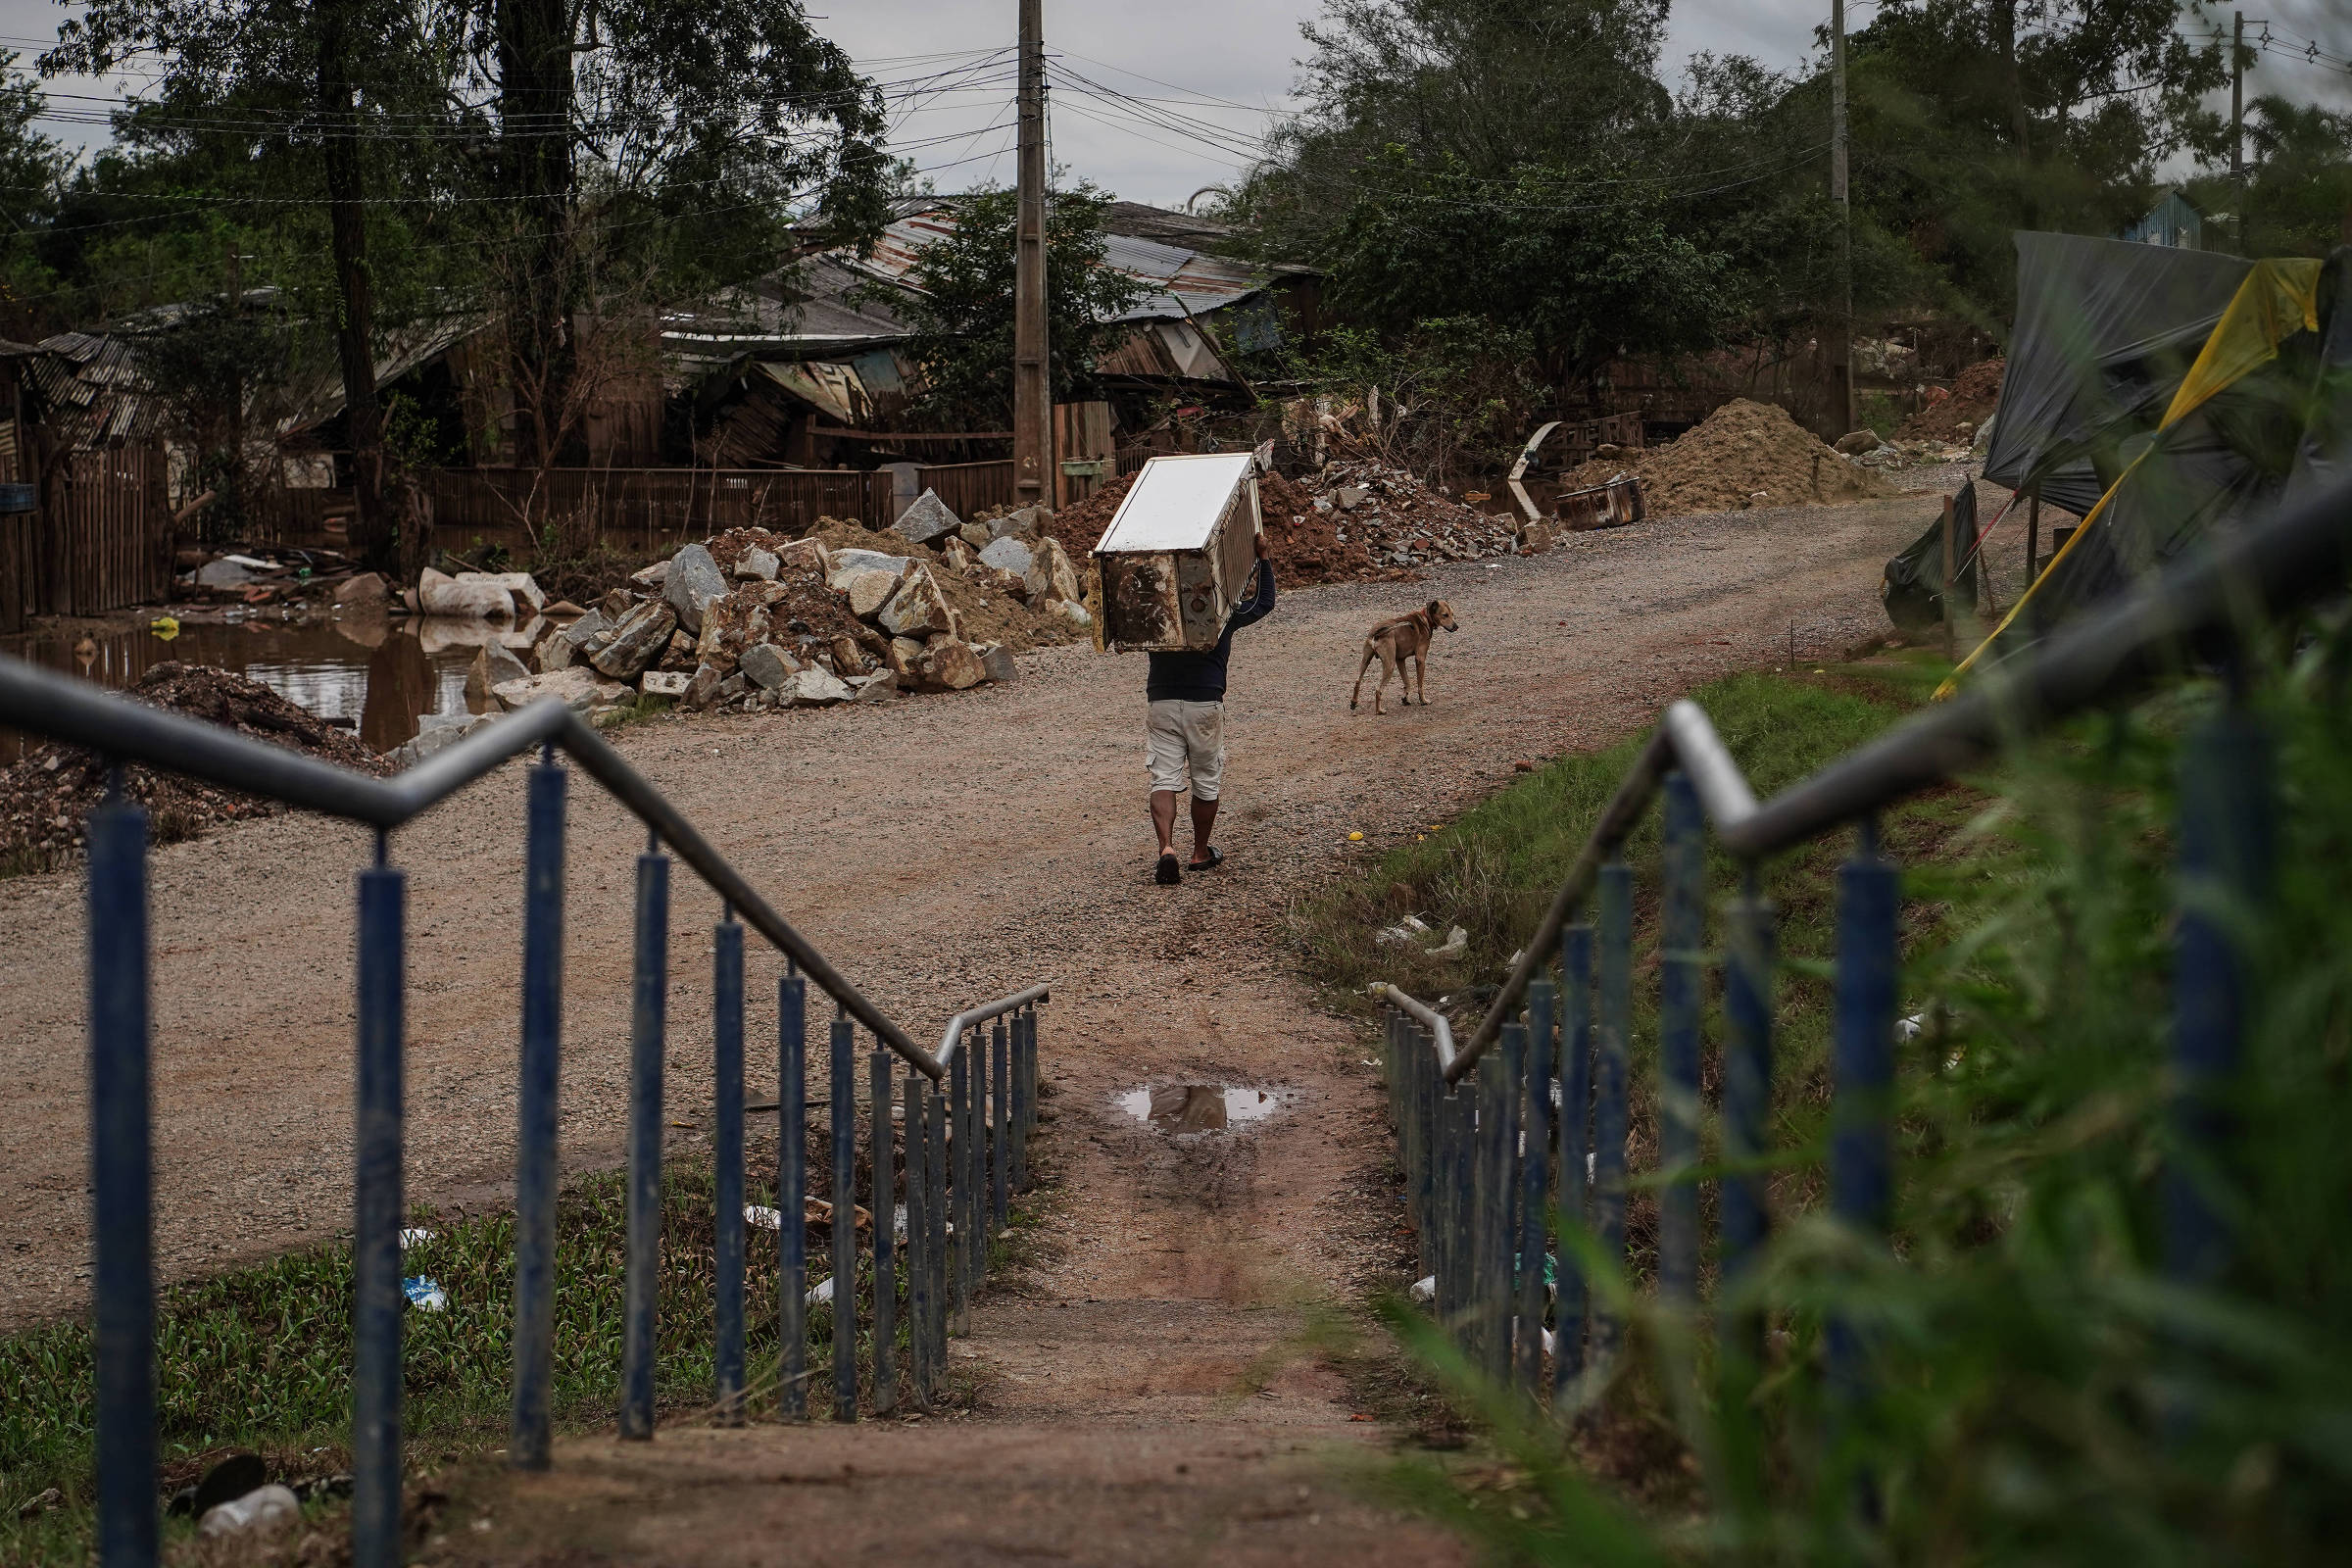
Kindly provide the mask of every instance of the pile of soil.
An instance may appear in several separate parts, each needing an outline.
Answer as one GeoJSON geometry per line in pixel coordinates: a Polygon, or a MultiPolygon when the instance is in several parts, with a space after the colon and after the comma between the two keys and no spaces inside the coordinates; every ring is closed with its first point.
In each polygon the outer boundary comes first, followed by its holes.
{"type": "Polygon", "coordinates": [[[1906,418],[1895,430],[1896,440],[1928,440],[1966,445],[1995,412],[2006,359],[1996,358],[1970,366],[1958,375],[1949,394],[1906,418]],[[1959,428],[1963,423],[1970,427],[1965,431],[1959,428]]]}
{"type": "MultiPolygon", "coordinates": [[[[911,543],[899,533],[869,530],[854,519],[821,517],[808,533],[831,549],[861,549],[927,560],[950,608],[958,614],[967,643],[996,642],[1015,652],[1071,642],[1085,634],[1062,617],[1038,613],[1005,591],[993,590],[951,569],[938,552],[911,543]]],[[[1083,557],[1073,554],[1073,564],[1083,572],[1083,557]]],[[[848,608],[835,598],[842,616],[849,617],[848,608]]]]}
{"type": "Polygon", "coordinates": [[[1600,484],[1627,472],[1641,478],[1646,513],[1658,516],[1774,507],[1847,503],[1893,496],[1899,492],[1882,476],[1859,467],[1800,426],[1780,407],[1736,398],[1669,445],[1626,453],[1615,459],[1591,461],[1561,477],[1562,491],[1600,484]]]}
{"type": "MultiPolygon", "coordinates": [[[[254,680],[218,667],[172,661],[153,665],[124,695],[147,705],[194,716],[326,761],[381,777],[394,767],[348,731],[333,726],[254,680]]],[[[96,755],[74,747],[45,742],[0,774],[0,870],[23,871],[45,868],[71,858],[81,847],[83,820],[107,793],[107,770],[96,755]]],[[[268,816],[283,809],[276,804],[135,765],[125,769],[124,792],[149,811],[151,841],[169,843],[190,838],[216,822],[268,816]]]]}

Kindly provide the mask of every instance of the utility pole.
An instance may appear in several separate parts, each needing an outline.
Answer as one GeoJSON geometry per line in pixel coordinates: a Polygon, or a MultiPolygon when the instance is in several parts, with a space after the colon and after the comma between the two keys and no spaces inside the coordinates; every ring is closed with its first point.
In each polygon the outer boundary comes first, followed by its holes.
{"type": "Polygon", "coordinates": [[[1846,61],[1843,0],[1832,0],[1832,83],[1831,196],[1839,213],[1838,269],[1839,307],[1830,343],[1832,401],[1841,435],[1857,428],[1857,411],[1852,372],[1852,327],[1853,312],[1846,90],[1846,61]]]}
{"type": "Polygon", "coordinates": [[[1041,0],[1019,0],[1018,215],[1016,252],[1013,423],[1016,502],[1052,506],[1054,462],[1047,305],[1045,93],[1041,0]]]}
{"type": "Polygon", "coordinates": [[[2231,223],[2233,248],[2242,253],[2244,246],[2244,209],[2246,202],[2242,141],[2243,17],[2240,11],[2233,14],[2231,63],[2230,171],[2232,189],[2232,207],[2231,223]]]}

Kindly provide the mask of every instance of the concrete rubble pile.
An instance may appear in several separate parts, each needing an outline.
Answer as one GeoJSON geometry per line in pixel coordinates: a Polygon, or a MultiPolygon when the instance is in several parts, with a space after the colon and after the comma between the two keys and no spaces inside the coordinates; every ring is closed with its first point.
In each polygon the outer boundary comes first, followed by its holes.
{"type": "Polygon", "coordinates": [[[1330,518],[1342,543],[1361,541],[1376,564],[1405,567],[1445,561],[1471,561],[1512,554],[1520,545],[1518,522],[1508,514],[1490,514],[1440,493],[1405,470],[1369,460],[1334,460],[1300,481],[1315,509],[1330,518]]]}
{"type": "MultiPolygon", "coordinates": [[[[1071,630],[1087,625],[1083,587],[1071,561],[1041,525],[1051,514],[1035,509],[983,523],[964,523],[928,491],[901,520],[906,529],[880,536],[826,518],[809,537],[789,538],[762,528],[734,528],[642,569],[582,613],[547,632],[521,661],[485,648],[473,676],[506,710],[554,695],[589,714],[654,696],[692,710],[761,710],[885,701],[903,692],[954,691],[1014,677],[1013,650],[969,628],[959,602],[986,607],[994,597],[1071,630]],[[888,549],[828,545],[826,533],[868,539],[888,549]]],[[[476,718],[448,726],[463,733],[476,718]]]]}

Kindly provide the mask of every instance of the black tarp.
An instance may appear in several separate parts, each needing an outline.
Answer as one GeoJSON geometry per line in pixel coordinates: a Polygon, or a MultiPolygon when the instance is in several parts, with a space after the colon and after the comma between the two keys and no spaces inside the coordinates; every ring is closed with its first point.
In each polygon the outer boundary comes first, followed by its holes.
{"type": "Polygon", "coordinates": [[[2078,514],[2087,514],[2131,460],[2130,444],[2155,428],[2177,388],[2253,264],[2233,256],[2074,235],[2021,231],[2017,236],[2019,306],[1983,476],[2016,491],[2037,482],[2044,501],[2078,514]]]}
{"type": "MultiPolygon", "coordinates": [[[[1882,601],[1892,623],[1905,631],[1921,631],[1941,623],[1943,609],[1941,590],[1943,518],[1939,515],[1916,541],[1888,561],[1884,570],[1882,601]]],[[[1978,600],[1974,560],[1977,543],[1975,485],[1965,483],[1952,501],[1955,570],[1951,587],[1955,608],[1974,614],[1978,600]]]]}

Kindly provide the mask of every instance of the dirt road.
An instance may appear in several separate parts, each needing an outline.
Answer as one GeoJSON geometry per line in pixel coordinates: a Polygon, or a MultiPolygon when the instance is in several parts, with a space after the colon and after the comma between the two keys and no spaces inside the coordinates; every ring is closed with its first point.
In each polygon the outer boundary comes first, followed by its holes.
{"type": "MultiPolygon", "coordinates": [[[[870,709],[664,721],[622,732],[622,749],[864,989],[921,1039],[956,1008],[1044,978],[1054,983],[1040,1055],[1058,1091],[1053,1139],[1067,1181],[1054,1262],[1020,1299],[992,1302],[968,1350],[992,1369],[992,1421],[907,1432],[700,1434],[626,1456],[587,1444],[558,1486],[608,1485],[607,1501],[677,1490],[651,1470],[699,1444],[743,1474],[929,1473],[998,1453],[1051,1507],[1042,1548],[1079,1560],[1182,1560],[1206,1530],[1235,1560],[1444,1560],[1434,1544],[1283,1468],[1288,1450],[1363,1433],[1329,1375],[1299,1363],[1237,1403],[1246,1376],[1347,1273],[1348,1175],[1376,1156],[1375,1085],[1346,1025],[1311,1010],[1282,943],[1287,902],[1348,864],[1486,792],[1519,760],[1603,743],[1639,726],[1696,680],[1799,651],[1825,657],[1883,627],[1874,595],[1882,562],[1932,514],[1927,498],[1686,519],[1575,538],[1548,557],[1442,568],[1426,586],[1339,587],[1293,595],[1235,644],[1223,871],[1169,890],[1151,886],[1141,760],[1142,662],[1065,648],[1027,659],[1017,683],[870,709]],[[1117,1091],[1171,1080],[1283,1088],[1290,1100],[1210,1181],[1200,1180],[1111,1104],[1117,1091]],[[1431,661],[1431,707],[1349,713],[1346,699],[1364,626],[1431,595],[1448,598],[1462,625],[1431,661]],[[1114,1551],[1105,1493],[1157,1477],[1114,1551]],[[1022,1447],[1074,1421],[1103,1434],[1080,1446],[1022,1447]],[[1162,1494],[1183,1466],[1231,1483],[1220,1491],[1162,1494]],[[1218,1507],[1257,1521],[1222,1537],[1218,1507]]],[[[288,817],[158,852],[154,861],[158,1255],[173,1277],[320,1239],[347,1224],[353,882],[368,847],[357,829],[288,817]]],[[[488,1206],[502,1202],[511,1156],[519,935],[521,774],[513,766],[398,836],[394,858],[411,871],[409,1183],[416,1198],[488,1206]]],[[[0,883],[0,1062],[13,1102],[0,1130],[0,1324],[76,1309],[85,1292],[81,887],[68,874],[0,883]]],[[[631,863],[643,835],[585,786],[572,797],[563,1143],[571,1167],[614,1164],[622,1143],[631,863]]],[[[715,902],[681,882],[673,925],[672,1103],[686,1120],[710,1100],[706,937],[715,902]]],[[[1022,1510],[940,1479],[941,1495],[1014,1533],[1022,1510]]],[[[851,1508],[835,1490],[769,1487],[767,1507],[805,1507],[851,1508]]],[[[752,996],[773,995],[774,962],[754,958],[752,996]]]]}

